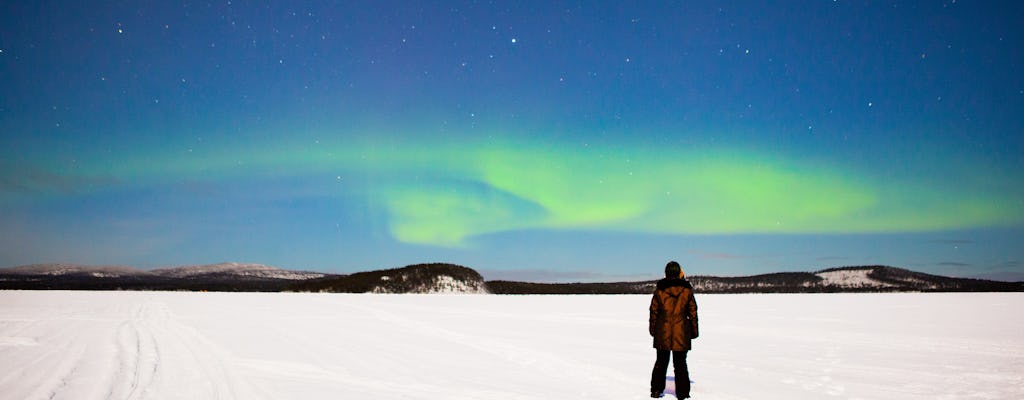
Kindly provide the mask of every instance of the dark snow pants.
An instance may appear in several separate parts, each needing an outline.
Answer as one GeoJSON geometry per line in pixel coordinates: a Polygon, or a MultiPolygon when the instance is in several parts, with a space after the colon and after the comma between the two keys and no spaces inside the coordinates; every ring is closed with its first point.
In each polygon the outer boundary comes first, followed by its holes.
{"type": "Polygon", "coordinates": [[[689,397],[690,387],[690,383],[686,361],[687,351],[673,351],[657,349],[657,358],[652,372],[651,385],[651,391],[664,392],[666,384],[666,375],[668,367],[670,353],[672,358],[675,375],[676,394],[678,398],[684,398],[689,397]]]}

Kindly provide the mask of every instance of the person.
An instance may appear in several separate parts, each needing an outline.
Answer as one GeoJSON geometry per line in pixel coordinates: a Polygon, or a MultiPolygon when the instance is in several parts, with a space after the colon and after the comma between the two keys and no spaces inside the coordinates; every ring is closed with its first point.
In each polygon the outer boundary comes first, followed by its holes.
{"type": "Polygon", "coordinates": [[[687,353],[691,347],[691,340],[699,336],[697,308],[692,286],[685,278],[685,274],[680,264],[671,260],[665,267],[665,278],[658,281],[650,305],[649,329],[657,355],[651,378],[651,398],[662,398],[665,388],[667,371],[670,353],[675,373],[676,394],[679,399],[690,397],[690,383],[686,359],[687,353]]]}

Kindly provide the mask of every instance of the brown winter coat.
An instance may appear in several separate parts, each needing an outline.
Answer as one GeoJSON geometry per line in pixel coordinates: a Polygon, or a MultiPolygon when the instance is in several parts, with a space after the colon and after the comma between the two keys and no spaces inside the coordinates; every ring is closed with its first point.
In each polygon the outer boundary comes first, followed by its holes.
{"type": "Polygon", "coordinates": [[[698,337],[698,326],[697,305],[694,298],[692,286],[685,279],[667,278],[659,281],[653,295],[650,307],[649,330],[653,337],[654,347],[661,350],[683,351],[691,349],[691,339],[698,337]]]}

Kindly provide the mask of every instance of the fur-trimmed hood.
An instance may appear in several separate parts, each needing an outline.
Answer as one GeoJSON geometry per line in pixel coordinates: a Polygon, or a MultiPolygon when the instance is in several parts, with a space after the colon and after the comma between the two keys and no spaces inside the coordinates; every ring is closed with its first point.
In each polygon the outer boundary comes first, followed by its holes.
{"type": "Polygon", "coordinates": [[[684,278],[665,278],[658,281],[655,289],[662,290],[674,287],[681,287],[689,289],[693,289],[692,285],[684,278]]]}

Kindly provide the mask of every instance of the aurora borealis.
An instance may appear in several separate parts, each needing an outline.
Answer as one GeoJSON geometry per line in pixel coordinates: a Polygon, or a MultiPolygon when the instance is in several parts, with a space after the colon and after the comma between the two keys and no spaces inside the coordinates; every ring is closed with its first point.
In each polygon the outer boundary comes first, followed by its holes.
{"type": "Polygon", "coordinates": [[[1021,28],[1024,6],[1014,4],[810,2],[790,10],[756,2],[682,2],[653,5],[564,3],[296,2],[261,4],[234,2],[82,6],[72,1],[4,5],[0,27],[0,206],[0,266],[48,262],[158,266],[240,261],[338,273],[440,260],[471,266],[493,279],[590,280],[655,278],[667,259],[679,259],[692,274],[735,275],[849,265],[884,264],[955,276],[1021,276],[1024,272],[1024,83],[1021,28]]]}

